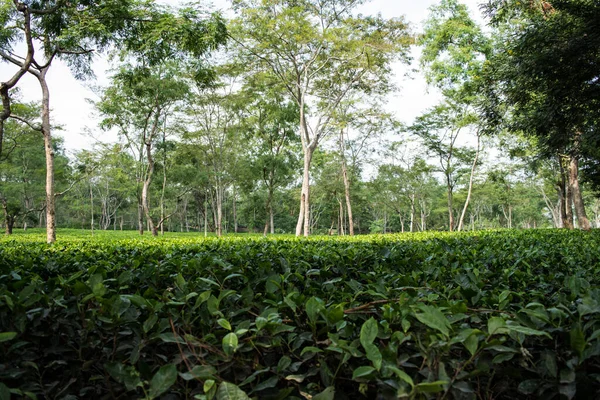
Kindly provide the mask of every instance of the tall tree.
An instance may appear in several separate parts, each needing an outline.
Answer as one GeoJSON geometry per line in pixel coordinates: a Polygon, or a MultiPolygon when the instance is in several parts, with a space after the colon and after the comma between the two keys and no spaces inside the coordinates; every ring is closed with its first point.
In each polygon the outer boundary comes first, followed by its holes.
{"type": "Polygon", "coordinates": [[[131,19],[133,2],[124,2],[112,0],[88,0],[82,3],[62,0],[29,2],[15,0],[3,2],[0,11],[3,23],[0,44],[0,56],[3,60],[14,64],[18,69],[10,79],[0,84],[0,94],[2,98],[3,110],[0,114],[0,135],[5,120],[10,117],[21,120],[38,130],[44,136],[46,160],[46,208],[47,242],[54,242],[56,238],[56,230],[54,172],[54,155],[50,118],[50,93],[47,80],[47,75],[55,59],[62,59],[70,66],[76,77],[80,78],[91,74],[90,61],[95,48],[102,49],[111,43],[118,33],[123,33],[127,28],[126,21],[131,19]],[[30,73],[38,80],[42,94],[41,113],[41,124],[33,124],[22,117],[13,114],[11,107],[11,91],[25,73],[30,73]],[[13,48],[21,40],[26,46],[25,55],[18,55],[13,48]],[[40,54],[36,53],[36,48],[41,50],[40,54]]]}
{"type": "Polygon", "coordinates": [[[47,242],[55,242],[56,233],[53,149],[50,121],[50,94],[47,79],[47,75],[55,59],[63,59],[71,68],[76,78],[82,78],[92,74],[90,67],[93,53],[118,42],[121,48],[143,55],[151,62],[182,52],[189,52],[199,57],[225,40],[225,26],[218,15],[207,18],[192,7],[183,8],[178,15],[165,7],[140,0],[84,0],[75,2],[66,0],[34,1],[4,1],[0,10],[0,22],[4,22],[0,36],[0,57],[17,66],[18,70],[10,79],[0,85],[0,94],[3,104],[3,111],[0,115],[0,134],[3,121],[10,117],[24,119],[11,113],[10,91],[27,71],[38,80],[42,95],[41,124],[34,127],[42,133],[45,140],[46,166],[46,202],[47,242]],[[15,54],[14,45],[20,41],[25,42],[26,52],[24,56],[15,54]],[[36,52],[36,47],[42,51],[39,56],[36,52]]]}
{"type": "Polygon", "coordinates": [[[598,72],[600,36],[598,26],[600,15],[600,5],[596,2],[584,0],[567,0],[525,2],[492,0],[488,2],[486,8],[494,23],[504,34],[487,71],[489,105],[487,116],[491,122],[500,124],[514,131],[521,131],[536,138],[541,154],[546,157],[558,157],[567,177],[564,191],[565,211],[574,208],[579,226],[583,229],[590,229],[579,181],[579,162],[586,157],[597,158],[596,150],[600,141],[598,133],[600,86],[598,72]]]}
{"type": "Polygon", "coordinates": [[[150,187],[155,174],[156,158],[156,146],[165,132],[169,118],[173,116],[177,104],[183,101],[190,93],[187,81],[181,77],[181,71],[176,63],[165,63],[152,67],[135,67],[131,65],[125,65],[113,76],[111,85],[105,91],[102,99],[97,105],[99,111],[104,116],[103,125],[106,129],[117,128],[120,135],[126,139],[125,143],[139,161],[139,190],[140,219],[139,230],[143,234],[143,223],[141,223],[141,213],[145,218],[153,236],[158,234],[158,229],[164,221],[164,214],[158,219],[152,215],[150,200],[150,187]]]}
{"type": "MultiPolygon", "coordinates": [[[[454,193],[459,180],[463,176],[468,172],[467,167],[472,160],[477,160],[478,150],[474,151],[462,145],[458,140],[463,129],[467,129],[473,122],[472,115],[459,106],[446,103],[432,108],[417,119],[409,129],[419,137],[430,155],[437,158],[438,164],[436,169],[443,174],[447,190],[448,229],[453,232],[457,227],[454,208],[455,204],[454,193]]],[[[474,171],[471,167],[471,176],[474,171]]]]}
{"type": "Polygon", "coordinates": [[[249,171],[253,174],[254,179],[246,175],[245,180],[249,182],[256,181],[258,187],[262,187],[266,190],[265,203],[266,218],[263,231],[264,235],[275,233],[275,194],[277,189],[284,185],[291,183],[298,159],[295,153],[298,142],[294,133],[298,117],[297,107],[286,96],[285,90],[272,74],[259,72],[248,76],[242,94],[242,100],[245,104],[242,125],[248,141],[248,154],[243,156],[245,162],[250,166],[249,171]]]}
{"type": "Polygon", "coordinates": [[[482,31],[469,14],[467,7],[456,0],[442,0],[440,4],[432,7],[420,42],[423,46],[423,53],[421,57],[421,64],[425,69],[425,73],[428,83],[440,89],[444,97],[456,108],[460,109],[463,117],[457,120],[463,127],[455,132],[469,129],[473,131],[477,142],[470,173],[467,195],[456,228],[459,232],[464,227],[464,221],[471,198],[475,173],[480,159],[481,135],[484,129],[476,115],[476,111],[483,99],[480,94],[479,88],[482,84],[481,75],[486,61],[491,53],[491,41],[482,31]]]}
{"type": "Polygon", "coordinates": [[[386,20],[380,17],[365,17],[355,15],[356,8],[363,4],[365,0],[304,0],[300,1],[280,0],[234,0],[234,6],[240,16],[232,30],[232,34],[250,60],[273,73],[285,87],[299,109],[299,125],[298,130],[303,150],[303,174],[299,213],[296,235],[309,235],[310,207],[310,167],[314,152],[324,137],[332,131],[330,125],[333,112],[352,89],[362,89],[365,93],[390,90],[389,76],[391,63],[398,59],[407,60],[407,49],[410,42],[406,23],[400,19],[386,20]]]}

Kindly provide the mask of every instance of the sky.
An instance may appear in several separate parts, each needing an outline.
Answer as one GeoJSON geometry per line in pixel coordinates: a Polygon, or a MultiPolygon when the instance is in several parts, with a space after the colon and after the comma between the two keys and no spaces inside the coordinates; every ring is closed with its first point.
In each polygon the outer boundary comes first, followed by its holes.
{"type": "MultiPolygon", "coordinates": [[[[98,88],[108,83],[108,71],[111,67],[105,57],[99,55],[92,66],[97,78],[83,82],[75,80],[66,66],[57,59],[48,72],[48,82],[50,90],[51,115],[53,124],[62,126],[62,130],[54,134],[64,138],[65,148],[69,154],[83,148],[90,149],[96,140],[107,141],[114,140],[114,136],[109,133],[102,132],[98,127],[98,118],[94,111],[93,102],[98,99],[98,88]]],[[[388,111],[395,113],[400,120],[407,124],[424,111],[439,102],[439,95],[432,89],[428,89],[424,79],[420,73],[411,71],[418,68],[418,49],[414,47],[412,54],[414,61],[412,66],[398,65],[394,68],[395,78],[400,91],[391,95],[387,104],[388,111]]],[[[383,17],[388,18],[403,16],[411,23],[414,31],[420,31],[422,23],[427,17],[429,8],[440,0],[372,0],[359,11],[364,14],[372,14],[381,13],[383,17]]],[[[39,101],[41,97],[39,85],[33,77],[25,76],[18,85],[24,101],[39,101]]],[[[482,0],[463,0],[470,10],[473,17],[482,24],[482,20],[477,5],[482,0]]],[[[13,66],[3,62],[0,66],[0,81],[6,81],[14,72],[13,66]]],[[[228,8],[229,0],[215,0],[211,2],[216,9],[221,9],[226,15],[228,8]]],[[[162,3],[177,5],[179,0],[161,0],[162,3]]]]}

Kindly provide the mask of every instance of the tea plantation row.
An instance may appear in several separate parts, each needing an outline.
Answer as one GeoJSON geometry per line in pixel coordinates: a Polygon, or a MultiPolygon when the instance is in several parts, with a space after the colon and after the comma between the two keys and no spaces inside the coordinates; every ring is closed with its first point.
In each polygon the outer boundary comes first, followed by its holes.
{"type": "Polygon", "coordinates": [[[29,237],[0,241],[0,398],[93,399],[163,398],[168,399],[372,399],[423,398],[457,399],[598,398],[600,394],[600,232],[512,231],[452,235],[430,234],[333,239],[258,238],[83,241],[74,238],[49,246],[29,237]]]}

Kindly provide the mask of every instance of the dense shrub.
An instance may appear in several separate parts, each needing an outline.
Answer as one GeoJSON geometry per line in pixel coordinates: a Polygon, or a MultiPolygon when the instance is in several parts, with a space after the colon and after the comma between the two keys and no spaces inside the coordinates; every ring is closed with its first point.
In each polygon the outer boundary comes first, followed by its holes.
{"type": "Polygon", "coordinates": [[[86,241],[73,238],[49,246],[29,237],[0,241],[0,396],[60,399],[89,398],[150,398],[285,399],[407,398],[502,399],[551,397],[596,398],[600,389],[600,232],[543,231],[511,231],[465,234],[425,234],[333,239],[257,238],[86,241]]]}

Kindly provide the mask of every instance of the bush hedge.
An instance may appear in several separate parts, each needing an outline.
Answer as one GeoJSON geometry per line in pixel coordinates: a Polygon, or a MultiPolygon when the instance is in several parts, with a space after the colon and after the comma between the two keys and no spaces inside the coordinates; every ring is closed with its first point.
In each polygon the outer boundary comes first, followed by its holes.
{"type": "Polygon", "coordinates": [[[50,246],[31,238],[4,239],[0,243],[0,399],[22,397],[56,399],[96,398],[233,399],[365,399],[428,398],[455,399],[599,398],[600,394],[600,232],[575,232],[542,230],[439,234],[392,235],[351,238],[253,238],[84,241],[70,238],[50,246]]]}

